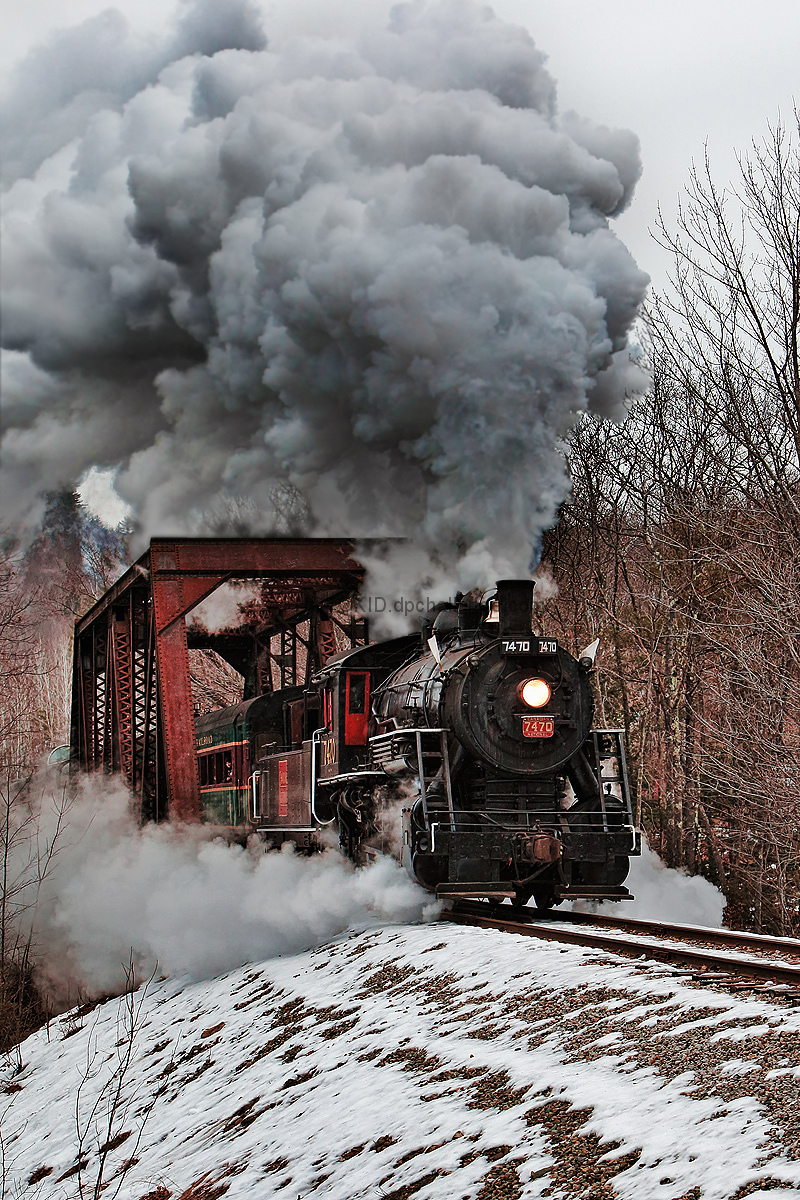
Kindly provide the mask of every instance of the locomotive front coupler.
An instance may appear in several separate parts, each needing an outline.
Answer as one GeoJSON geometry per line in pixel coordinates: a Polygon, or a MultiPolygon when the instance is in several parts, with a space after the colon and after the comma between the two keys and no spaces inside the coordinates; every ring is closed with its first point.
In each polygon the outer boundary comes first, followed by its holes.
{"type": "Polygon", "coordinates": [[[550,865],[559,861],[563,853],[562,843],[558,838],[542,829],[537,823],[532,829],[525,832],[515,834],[511,839],[511,852],[515,866],[519,861],[537,866],[550,865]]]}
{"type": "Polygon", "coordinates": [[[521,885],[528,884],[539,878],[557,863],[561,874],[563,848],[559,839],[548,833],[537,823],[531,830],[513,835],[509,841],[511,856],[508,863],[513,878],[521,885]]]}

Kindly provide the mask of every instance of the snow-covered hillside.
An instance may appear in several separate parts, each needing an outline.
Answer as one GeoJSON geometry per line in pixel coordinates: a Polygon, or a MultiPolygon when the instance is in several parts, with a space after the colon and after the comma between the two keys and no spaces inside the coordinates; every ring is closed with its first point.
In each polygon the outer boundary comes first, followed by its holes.
{"type": "Polygon", "coordinates": [[[541,1196],[709,1199],[765,1195],[800,1196],[799,1014],[784,1006],[705,989],[666,968],[490,931],[433,924],[357,932],[315,950],[243,967],[210,982],[155,981],[131,998],[111,1001],[82,1016],[69,1014],[22,1044],[22,1071],[6,1068],[2,1125],[6,1196],[40,1198],[100,1195],[132,1200],[294,1197],[506,1200],[541,1196]]]}

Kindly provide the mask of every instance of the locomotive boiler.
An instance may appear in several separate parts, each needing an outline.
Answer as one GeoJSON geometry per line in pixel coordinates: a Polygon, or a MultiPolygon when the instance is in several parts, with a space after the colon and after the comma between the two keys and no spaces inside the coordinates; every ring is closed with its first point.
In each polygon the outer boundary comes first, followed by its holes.
{"type": "Polygon", "coordinates": [[[552,638],[532,631],[533,583],[527,579],[499,582],[493,602],[464,597],[459,603],[437,606],[420,633],[359,647],[333,656],[308,686],[278,690],[196,719],[200,791],[205,820],[256,832],[274,844],[289,840],[310,852],[335,835],[344,853],[357,863],[390,844],[395,830],[402,862],[421,885],[440,896],[508,897],[545,908],[571,897],[625,899],[630,856],[641,853],[632,815],[622,730],[595,728],[591,677],[596,643],[577,660],[552,638]]]}

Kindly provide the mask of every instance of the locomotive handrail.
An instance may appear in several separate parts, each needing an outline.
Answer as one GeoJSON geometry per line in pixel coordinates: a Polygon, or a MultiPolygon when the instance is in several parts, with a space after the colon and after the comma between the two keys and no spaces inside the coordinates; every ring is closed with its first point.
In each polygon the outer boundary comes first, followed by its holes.
{"type": "Polygon", "coordinates": [[[328,825],[333,823],[335,816],[326,821],[321,820],[316,811],[317,772],[316,761],[316,748],[319,743],[319,737],[328,730],[326,726],[323,726],[312,732],[311,741],[310,767],[311,779],[311,789],[310,804],[312,816],[321,825],[328,825]]]}
{"type": "Polygon", "coordinates": [[[377,742],[383,740],[396,737],[405,734],[439,734],[451,732],[448,729],[439,727],[402,726],[395,729],[380,734],[374,735],[368,739],[369,743],[377,742]]]}
{"type": "Polygon", "coordinates": [[[427,799],[427,792],[423,762],[422,751],[422,730],[415,730],[415,738],[417,753],[417,763],[419,771],[420,791],[420,795],[424,817],[426,825],[429,824],[429,817],[427,799]]]}
{"type": "Polygon", "coordinates": [[[361,778],[380,779],[385,781],[386,775],[384,771],[374,770],[362,770],[342,773],[326,778],[323,782],[326,784],[344,782],[361,778]]]}
{"type": "Polygon", "coordinates": [[[256,832],[267,834],[270,833],[313,833],[317,831],[317,826],[313,825],[294,825],[296,826],[282,825],[279,827],[267,825],[256,826],[256,832]]]}
{"type": "Polygon", "coordinates": [[[441,733],[442,763],[445,782],[445,790],[448,803],[448,807],[451,824],[455,826],[455,818],[452,787],[449,752],[449,747],[447,741],[447,734],[444,732],[441,733]]]}
{"type": "Polygon", "coordinates": [[[452,785],[447,737],[450,731],[443,727],[407,726],[384,732],[367,739],[370,746],[379,743],[389,742],[405,735],[413,735],[416,747],[420,784],[420,797],[426,824],[429,820],[427,797],[428,791],[423,763],[422,736],[439,735],[439,751],[441,755],[443,778],[451,826],[455,824],[455,812],[453,802],[452,785]]]}
{"type": "Polygon", "coordinates": [[[592,735],[596,765],[594,769],[603,817],[604,831],[608,831],[609,827],[607,817],[606,800],[608,794],[617,795],[613,791],[611,785],[618,784],[621,790],[618,798],[623,801],[630,826],[634,824],[624,740],[625,731],[621,729],[598,728],[592,731],[592,735]],[[613,776],[603,776],[604,760],[600,752],[600,739],[604,736],[614,737],[616,744],[617,774],[613,776]]]}
{"type": "MultiPolygon", "coordinates": [[[[453,829],[457,826],[460,831],[483,827],[487,823],[506,832],[521,832],[541,822],[556,824],[561,817],[569,814],[570,810],[554,809],[541,809],[522,812],[517,808],[496,809],[488,810],[481,808],[453,809],[451,821],[453,829]],[[520,816],[527,817],[527,824],[520,823],[520,816]],[[504,822],[501,818],[513,818],[504,822]]],[[[616,827],[611,827],[609,833],[631,833],[633,849],[635,849],[637,829],[633,824],[626,822],[616,827]]],[[[569,823],[570,831],[579,833],[588,830],[596,830],[596,825],[590,820],[577,821],[573,819],[569,823]]],[[[443,829],[445,824],[441,819],[438,823],[443,829]]]]}

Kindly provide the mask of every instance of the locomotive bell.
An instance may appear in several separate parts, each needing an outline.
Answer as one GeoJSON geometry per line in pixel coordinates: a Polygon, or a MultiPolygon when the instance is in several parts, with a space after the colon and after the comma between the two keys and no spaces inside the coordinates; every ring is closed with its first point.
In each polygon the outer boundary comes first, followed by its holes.
{"type": "Polygon", "coordinates": [[[516,633],[529,633],[532,628],[532,615],[534,584],[533,580],[501,580],[496,583],[499,618],[499,636],[516,633]]]}

